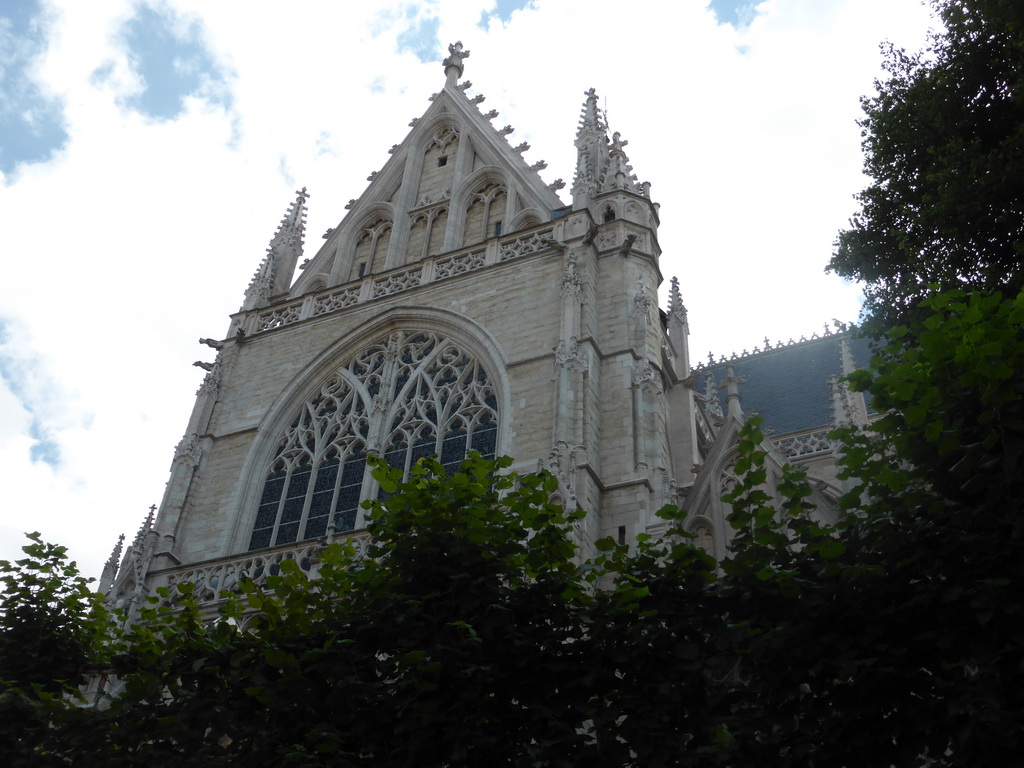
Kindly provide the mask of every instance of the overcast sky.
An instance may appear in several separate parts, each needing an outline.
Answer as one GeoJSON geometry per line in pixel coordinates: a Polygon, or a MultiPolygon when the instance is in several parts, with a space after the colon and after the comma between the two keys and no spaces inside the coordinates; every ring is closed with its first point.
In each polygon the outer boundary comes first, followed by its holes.
{"type": "Polygon", "coordinates": [[[445,81],[440,63],[449,42],[460,39],[471,53],[464,76],[500,115],[493,123],[517,128],[510,141],[531,143],[527,161],[547,160],[544,179],[572,181],[576,124],[586,88],[596,87],[613,130],[621,132],[635,170],[661,205],[662,305],[670,276],[678,276],[691,323],[691,354],[698,359],[819,331],[834,318],[855,320],[860,291],[823,272],[837,232],[856,208],[852,196],[862,185],[858,97],[870,93],[880,70],[882,40],[919,49],[933,20],[918,0],[686,0],[627,2],[620,0],[425,0],[421,2],[337,2],[0,0],[0,220],[4,237],[0,305],[0,558],[16,557],[28,529],[67,545],[86,573],[97,576],[121,532],[132,538],[150,505],[160,502],[175,444],[181,439],[203,372],[191,363],[214,358],[196,339],[221,336],[297,187],[310,191],[306,253],[310,257],[366,184],[445,81]]]}

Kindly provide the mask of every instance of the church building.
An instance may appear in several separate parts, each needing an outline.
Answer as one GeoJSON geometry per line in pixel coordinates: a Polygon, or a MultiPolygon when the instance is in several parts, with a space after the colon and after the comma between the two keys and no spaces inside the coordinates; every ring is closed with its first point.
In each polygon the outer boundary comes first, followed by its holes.
{"type": "Polygon", "coordinates": [[[730,535],[721,496],[737,480],[732,472],[738,431],[753,410],[765,418],[770,490],[784,463],[795,463],[809,472],[819,513],[830,518],[842,489],[828,432],[835,424],[866,424],[870,414],[862,396],[849,391],[840,377],[868,361],[865,344],[847,334],[829,332],[720,360],[691,361],[682,286],[672,277],[667,309],[658,307],[660,212],[649,183],[636,177],[619,133],[610,131],[593,88],[585,94],[575,138],[576,170],[565,200],[558,193],[565,183],[546,184],[522,156],[527,146],[509,143],[510,126],[497,129],[460,82],[468,53],[456,42],[443,63],[446,81],[429,106],[313,255],[304,253],[307,190],[297,191],[223,338],[201,340],[215,351],[174,459],[163,500],[124,552],[120,544],[106,566],[100,586],[127,608],[161,587],[192,581],[201,599],[212,601],[242,578],[262,579],[286,558],[313,572],[323,542],[349,536],[361,547],[367,542],[361,502],[380,492],[366,465],[371,453],[407,470],[418,458],[433,455],[454,469],[470,449],[487,457],[510,455],[519,473],[548,469],[559,479],[559,502],[587,510],[575,533],[584,552],[601,536],[625,543],[662,528],[656,513],[664,504],[679,504],[700,545],[721,558],[730,535]]]}

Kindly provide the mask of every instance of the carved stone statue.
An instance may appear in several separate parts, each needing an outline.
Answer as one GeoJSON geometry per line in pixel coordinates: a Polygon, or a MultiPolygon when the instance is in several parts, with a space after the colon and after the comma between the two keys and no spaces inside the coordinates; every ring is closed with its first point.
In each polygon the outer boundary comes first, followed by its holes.
{"type": "Polygon", "coordinates": [[[449,56],[443,60],[443,66],[446,76],[446,87],[455,87],[458,79],[464,73],[464,66],[463,61],[470,56],[470,51],[464,49],[460,40],[448,46],[449,56]]]}
{"type": "Polygon", "coordinates": [[[448,45],[449,56],[443,62],[444,67],[454,66],[459,68],[461,74],[463,68],[463,60],[470,56],[470,51],[463,49],[463,45],[460,40],[448,45]]]}

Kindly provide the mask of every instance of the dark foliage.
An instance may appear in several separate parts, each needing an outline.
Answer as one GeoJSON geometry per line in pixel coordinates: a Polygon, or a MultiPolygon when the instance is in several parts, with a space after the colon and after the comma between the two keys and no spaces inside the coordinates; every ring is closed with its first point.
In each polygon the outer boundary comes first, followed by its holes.
{"type": "Polygon", "coordinates": [[[939,291],[969,287],[1015,295],[1024,285],[1024,50],[1024,5],[1016,0],[932,0],[945,31],[933,35],[927,50],[915,54],[889,47],[886,57],[887,80],[878,83],[878,96],[863,99],[865,172],[873,181],[857,198],[861,209],[839,235],[829,270],[864,283],[872,329],[876,334],[908,317],[934,285],[939,291]]]}

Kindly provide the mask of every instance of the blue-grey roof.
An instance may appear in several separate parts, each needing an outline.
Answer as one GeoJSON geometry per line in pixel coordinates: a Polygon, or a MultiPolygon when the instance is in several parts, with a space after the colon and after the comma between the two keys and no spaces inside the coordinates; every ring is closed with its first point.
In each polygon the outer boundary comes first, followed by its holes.
{"type": "MultiPolygon", "coordinates": [[[[710,365],[701,369],[702,373],[710,371],[719,385],[726,379],[728,365],[732,365],[736,376],[747,380],[739,386],[743,413],[758,412],[764,419],[764,427],[776,435],[832,425],[831,398],[828,383],[830,376],[842,377],[840,340],[846,338],[856,367],[866,367],[871,360],[870,341],[852,332],[821,337],[764,352],[710,365]]],[[[726,411],[725,391],[716,388],[722,409],[726,411]]],[[[703,381],[697,381],[696,390],[703,392],[703,381]]]]}

